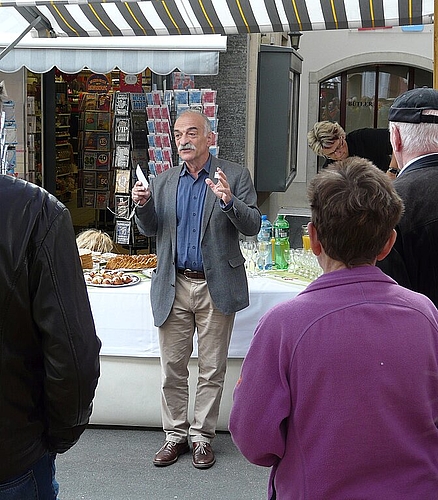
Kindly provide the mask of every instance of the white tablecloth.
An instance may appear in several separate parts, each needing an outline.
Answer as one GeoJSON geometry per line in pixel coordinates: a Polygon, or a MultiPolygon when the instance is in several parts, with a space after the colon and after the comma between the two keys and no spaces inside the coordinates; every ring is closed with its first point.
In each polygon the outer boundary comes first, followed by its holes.
{"type": "MultiPolygon", "coordinates": [[[[101,354],[112,356],[159,357],[159,350],[157,328],[154,326],[150,303],[150,281],[147,280],[133,286],[108,288],[88,287],[89,297],[98,335],[102,342],[101,354]]],[[[281,281],[266,277],[249,278],[250,300],[250,306],[237,313],[228,357],[241,358],[245,356],[258,321],[264,313],[278,303],[292,298],[304,289],[303,285],[285,281],[281,281]]],[[[193,352],[196,357],[196,341],[193,352]]]]}

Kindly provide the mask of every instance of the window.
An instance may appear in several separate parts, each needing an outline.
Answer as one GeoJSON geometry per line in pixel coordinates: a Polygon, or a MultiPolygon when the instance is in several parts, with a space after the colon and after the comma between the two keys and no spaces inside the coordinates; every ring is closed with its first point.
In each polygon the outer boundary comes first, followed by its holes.
{"type": "Polygon", "coordinates": [[[325,120],[336,121],[344,128],[347,133],[353,130],[366,127],[375,128],[388,128],[388,111],[394,99],[399,95],[409,89],[424,86],[433,87],[433,75],[430,71],[406,66],[394,65],[372,65],[353,68],[347,70],[320,83],[319,112],[319,120],[325,120]]]}

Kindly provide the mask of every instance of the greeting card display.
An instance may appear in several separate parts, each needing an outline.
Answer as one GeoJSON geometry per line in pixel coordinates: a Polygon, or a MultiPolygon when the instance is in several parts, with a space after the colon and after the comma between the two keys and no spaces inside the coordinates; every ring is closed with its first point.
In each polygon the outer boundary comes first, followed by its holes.
{"type": "Polygon", "coordinates": [[[116,217],[121,218],[125,218],[126,220],[129,216],[130,212],[130,196],[128,195],[116,194],[115,197],[115,213],[116,217]]]}
{"type": "Polygon", "coordinates": [[[133,148],[138,149],[142,148],[146,149],[147,126],[146,122],[147,120],[146,114],[144,109],[141,111],[133,111],[131,114],[131,143],[133,148]]]}
{"type": "Polygon", "coordinates": [[[107,172],[97,172],[96,175],[96,179],[95,186],[96,184],[96,189],[109,191],[110,189],[111,173],[106,171],[107,172]]]}
{"type": "Polygon", "coordinates": [[[78,194],[79,206],[98,209],[106,209],[112,188],[111,163],[111,125],[112,121],[111,106],[111,96],[107,94],[100,94],[88,93],[82,95],[80,106],[81,112],[79,123],[80,133],[80,140],[79,149],[83,151],[80,165],[82,169],[81,184],[83,192],[78,194]]]}
{"type": "Polygon", "coordinates": [[[115,93],[114,102],[114,111],[115,115],[120,116],[128,116],[129,114],[129,106],[130,100],[129,93],[125,93],[117,92],[115,93]]]}
{"type": "Polygon", "coordinates": [[[116,220],[115,227],[115,238],[116,243],[123,245],[129,245],[130,241],[131,229],[131,222],[123,220],[116,220]]]}
{"type": "Polygon", "coordinates": [[[95,191],[84,190],[83,199],[83,206],[87,208],[95,208],[96,195],[95,191]]]}
{"type": "Polygon", "coordinates": [[[96,164],[97,154],[94,152],[86,152],[88,151],[84,152],[83,161],[83,168],[86,169],[94,170],[96,168],[96,164]]]}
{"type": "Polygon", "coordinates": [[[186,83],[190,80],[190,76],[175,71],[172,76],[174,84],[173,90],[152,92],[147,94],[146,122],[149,172],[153,175],[157,175],[174,166],[180,160],[172,140],[172,122],[171,117],[176,120],[184,111],[191,110],[200,111],[206,115],[210,121],[213,133],[213,143],[210,149],[211,154],[217,156],[218,150],[216,91],[211,89],[196,89],[193,84],[185,85],[181,84],[187,77],[186,83]]]}
{"type": "Polygon", "coordinates": [[[109,170],[110,168],[110,153],[108,152],[97,152],[96,154],[95,152],[96,158],[96,170],[109,170]]]}
{"type": "Polygon", "coordinates": [[[130,93],[131,109],[133,111],[145,110],[146,108],[147,102],[146,95],[143,93],[130,93]]]}
{"type": "Polygon", "coordinates": [[[111,114],[104,112],[86,111],[84,119],[84,129],[88,131],[94,131],[98,130],[103,131],[109,131],[111,124],[111,114]]]}
{"type": "Polygon", "coordinates": [[[117,116],[115,117],[114,132],[114,136],[115,142],[129,142],[130,138],[130,119],[126,117],[121,117],[117,116]]]}
{"type": "Polygon", "coordinates": [[[84,128],[86,130],[100,130],[104,131],[107,130],[109,131],[111,127],[111,113],[107,113],[91,111],[85,111],[84,128]]]}
{"type": "Polygon", "coordinates": [[[209,89],[202,89],[201,92],[201,102],[204,104],[208,103],[212,103],[215,104],[216,102],[217,91],[209,89]]]}
{"type": "Polygon", "coordinates": [[[129,162],[130,158],[130,149],[129,145],[116,144],[115,154],[114,165],[117,168],[121,169],[125,169],[129,168],[130,164],[129,162]]]}
{"type": "Polygon", "coordinates": [[[115,172],[116,177],[115,182],[115,192],[118,193],[129,193],[130,189],[130,170],[120,169],[116,169],[115,172]]]}
{"type": "Polygon", "coordinates": [[[131,152],[131,166],[133,169],[137,167],[138,164],[142,167],[146,167],[148,160],[148,156],[146,150],[147,149],[133,149],[131,152]]]}
{"type": "Polygon", "coordinates": [[[176,71],[172,73],[172,85],[173,89],[182,89],[187,90],[195,87],[195,83],[193,75],[186,74],[182,72],[176,72],[176,71]]]}
{"type": "Polygon", "coordinates": [[[84,171],[82,176],[83,184],[84,189],[95,189],[96,185],[96,181],[95,172],[93,171],[84,171]]]}
{"type": "Polygon", "coordinates": [[[201,99],[202,91],[199,89],[189,89],[188,92],[188,102],[190,105],[195,104],[201,104],[201,99]]]}
{"type": "Polygon", "coordinates": [[[217,107],[215,104],[207,103],[202,105],[202,110],[205,115],[211,118],[213,118],[216,116],[217,112],[217,107]]]}
{"type": "Polygon", "coordinates": [[[81,98],[80,107],[81,111],[91,110],[109,112],[111,109],[111,95],[107,93],[102,94],[96,93],[82,93],[81,98]]]}
{"type": "Polygon", "coordinates": [[[97,192],[96,195],[96,208],[99,209],[104,210],[108,207],[109,201],[109,193],[107,192],[97,192]]]}
{"type": "Polygon", "coordinates": [[[84,137],[84,147],[86,151],[110,151],[110,134],[105,132],[85,132],[84,137]]]}

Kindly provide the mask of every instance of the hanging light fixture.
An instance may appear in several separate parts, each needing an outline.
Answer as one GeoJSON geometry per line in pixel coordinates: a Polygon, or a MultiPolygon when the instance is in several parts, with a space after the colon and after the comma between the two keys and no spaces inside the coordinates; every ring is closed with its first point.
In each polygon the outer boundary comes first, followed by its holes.
{"type": "Polygon", "coordinates": [[[293,49],[297,50],[299,49],[300,39],[301,35],[302,37],[302,33],[298,31],[292,31],[294,32],[289,32],[288,35],[290,40],[291,46],[293,49]]]}

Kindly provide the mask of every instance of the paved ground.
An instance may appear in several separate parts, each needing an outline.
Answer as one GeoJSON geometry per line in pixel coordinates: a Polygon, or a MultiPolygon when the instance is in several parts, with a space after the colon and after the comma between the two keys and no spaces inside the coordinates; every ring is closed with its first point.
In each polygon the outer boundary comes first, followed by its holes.
{"type": "Polygon", "coordinates": [[[60,500],[254,500],[265,500],[269,470],[251,464],[246,461],[233,444],[229,433],[219,432],[213,443],[217,461],[212,468],[205,470],[195,469],[191,462],[191,453],[181,456],[176,463],[168,467],[160,468],[153,466],[152,461],[153,456],[163,443],[164,435],[162,431],[155,429],[101,428],[91,427],[86,430],[78,443],[68,452],[57,457],[57,478],[60,485],[60,500]]]}

